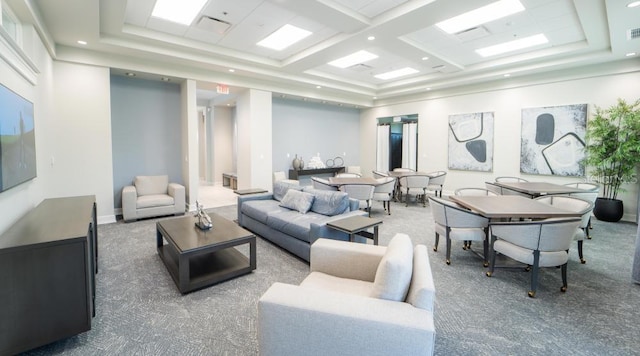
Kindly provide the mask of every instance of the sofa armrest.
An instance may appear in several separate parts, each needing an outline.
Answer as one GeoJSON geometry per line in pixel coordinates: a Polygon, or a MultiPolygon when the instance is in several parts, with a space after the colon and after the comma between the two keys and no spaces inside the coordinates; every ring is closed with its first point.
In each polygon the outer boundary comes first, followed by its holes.
{"type": "Polygon", "coordinates": [[[136,207],[137,197],[137,192],[135,186],[131,185],[123,187],[122,194],[122,205],[123,219],[126,221],[132,221],[137,219],[136,207]]]}
{"type": "Polygon", "coordinates": [[[352,295],[279,283],[274,283],[260,299],[258,305],[258,338],[260,355],[293,355],[297,354],[316,355],[433,355],[435,333],[432,312],[416,308],[406,303],[352,295]]]}
{"type": "Polygon", "coordinates": [[[316,271],[342,278],[354,279],[372,282],[374,281],[377,269],[380,262],[386,251],[386,247],[373,245],[354,243],[323,238],[319,238],[311,247],[310,256],[310,272],[316,271]]]}
{"type": "Polygon", "coordinates": [[[186,194],[184,186],[177,183],[168,183],[168,194],[174,198],[175,213],[184,213],[186,209],[186,194]]]}
{"type": "Polygon", "coordinates": [[[237,218],[239,226],[244,226],[243,224],[241,210],[243,202],[258,200],[273,200],[273,193],[266,193],[253,194],[243,195],[239,195],[237,199],[237,218]]]}
{"type": "MultiPolygon", "coordinates": [[[[322,222],[321,223],[311,222],[310,226],[310,230],[309,243],[312,244],[319,238],[325,237],[326,238],[331,238],[341,240],[348,240],[349,235],[345,233],[328,227],[326,224],[328,222],[337,220],[353,216],[366,216],[368,212],[361,210],[356,210],[333,216],[322,222]]],[[[360,241],[364,242],[366,238],[362,238],[360,241]]]]}

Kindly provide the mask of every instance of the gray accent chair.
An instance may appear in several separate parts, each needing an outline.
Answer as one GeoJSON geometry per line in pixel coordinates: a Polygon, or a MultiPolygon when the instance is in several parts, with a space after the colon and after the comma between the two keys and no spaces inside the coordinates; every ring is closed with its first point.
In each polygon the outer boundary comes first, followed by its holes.
{"type": "Polygon", "coordinates": [[[122,203],[123,219],[128,222],[143,218],[170,215],[180,215],[185,213],[186,207],[185,187],[177,183],[170,183],[167,175],[159,176],[136,176],[132,185],[124,187],[122,191],[122,203]]]}
{"type": "Polygon", "coordinates": [[[548,219],[532,221],[492,222],[490,227],[491,235],[491,247],[490,268],[486,274],[488,278],[494,275],[496,256],[499,253],[528,266],[525,270],[531,271],[531,282],[528,296],[532,298],[536,296],[539,267],[561,267],[562,283],[561,292],[567,292],[567,272],[568,252],[576,230],[580,224],[580,219],[576,218],[566,219],[548,219]]]}
{"type": "Polygon", "coordinates": [[[463,241],[463,250],[467,250],[474,252],[471,247],[471,241],[483,241],[483,253],[482,257],[484,267],[488,266],[488,231],[489,219],[460,206],[454,202],[440,198],[433,197],[429,197],[431,210],[434,220],[435,240],[434,251],[438,251],[439,237],[444,236],[446,240],[446,257],[445,261],[447,265],[451,265],[451,240],[463,241]]]}
{"type": "Polygon", "coordinates": [[[311,246],[310,275],[299,285],[275,283],[263,294],[258,303],[258,339],[260,355],[433,355],[435,339],[434,318],[435,285],[432,276],[426,245],[418,245],[414,247],[409,237],[403,234],[396,234],[387,247],[326,239],[319,239],[311,246]]]}
{"type": "Polygon", "coordinates": [[[589,227],[588,227],[590,219],[594,206],[594,204],[590,202],[577,197],[562,195],[550,195],[548,196],[544,196],[534,199],[536,200],[553,206],[558,208],[575,212],[581,214],[581,221],[580,226],[575,230],[574,238],[577,242],[579,258],[582,264],[587,263],[583,256],[583,242],[588,233],[589,227]]]}

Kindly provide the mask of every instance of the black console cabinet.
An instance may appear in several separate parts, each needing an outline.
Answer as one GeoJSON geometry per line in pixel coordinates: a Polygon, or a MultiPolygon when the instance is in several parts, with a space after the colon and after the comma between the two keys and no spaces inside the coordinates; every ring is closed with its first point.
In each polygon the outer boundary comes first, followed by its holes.
{"type": "Polygon", "coordinates": [[[289,179],[297,180],[301,176],[305,176],[323,174],[331,174],[340,173],[345,171],[345,167],[341,166],[342,167],[332,167],[313,169],[291,170],[289,170],[289,179]]]}
{"type": "Polygon", "coordinates": [[[0,355],[15,354],[90,330],[92,317],[95,313],[95,274],[97,270],[97,222],[95,196],[90,196],[47,199],[25,215],[0,236],[0,355]]]}

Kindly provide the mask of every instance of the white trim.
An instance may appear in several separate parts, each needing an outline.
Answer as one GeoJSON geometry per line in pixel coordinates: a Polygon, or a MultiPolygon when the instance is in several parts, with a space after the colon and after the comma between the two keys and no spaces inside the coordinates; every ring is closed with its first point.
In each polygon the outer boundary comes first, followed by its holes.
{"type": "Polygon", "coordinates": [[[30,84],[35,85],[37,84],[37,76],[40,72],[35,64],[18,45],[14,42],[13,38],[8,34],[4,28],[0,26],[0,57],[17,72],[25,78],[30,84]]]}

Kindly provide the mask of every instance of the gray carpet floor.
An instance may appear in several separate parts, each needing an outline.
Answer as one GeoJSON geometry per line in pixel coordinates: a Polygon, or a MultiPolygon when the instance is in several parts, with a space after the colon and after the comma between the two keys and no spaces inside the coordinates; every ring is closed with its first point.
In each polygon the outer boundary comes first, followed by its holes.
{"type": "MultiPolygon", "coordinates": [[[[491,278],[486,277],[480,258],[453,242],[452,265],[444,264],[445,244],[441,240],[438,252],[431,250],[434,242],[433,223],[429,207],[393,203],[391,216],[384,215],[380,205],[375,203],[372,216],[385,220],[380,227],[380,244],[385,246],[396,232],[407,233],[416,244],[427,244],[437,292],[435,319],[436,335],[435,354],[441,355],[640,355],[640,286],[631,282],[632,258],[637,228],[635,224],[594,221],[591,240],[585,241],[586,265],[579,264],[575,244],[571,251],[568,271],[569,287],[566,293],[560,293],[561,279],[559,268],[542,269],[536,299],[528,298],[529,274],[520,270],[498,269],[491,278]]],[[[298,284],[309,272],[308,264],[265,240],[257,238],[257,269],[250,274],[181,296],[157,254],[155,244],[155,218],[131,223],[118,222],[99,226],[100,271],[97,277],[97,313],[90,331],[31,351],[31,355],[252,355],[258,354],[256,317],[258,298],[275,282],[298,284]]],[[[236,205],[209,210],[231,219],[236,219],[236,205]]]]}

